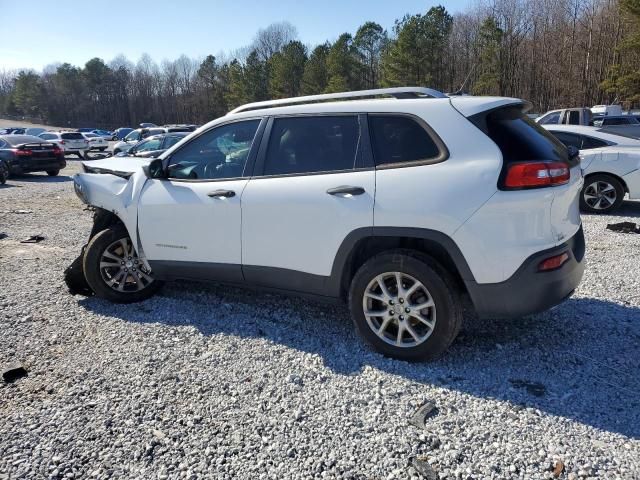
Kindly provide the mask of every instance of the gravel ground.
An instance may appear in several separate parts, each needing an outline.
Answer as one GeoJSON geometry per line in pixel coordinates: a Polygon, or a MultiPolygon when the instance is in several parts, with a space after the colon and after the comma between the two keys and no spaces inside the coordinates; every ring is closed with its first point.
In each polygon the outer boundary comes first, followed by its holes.
{"type": "Polygon", "coordinates": [[[76,257],[88,234],[92,220],[74,194],[70,177],[79,167],[73,160],[57,179],[35,174],[12,180],[0,190],[0,231],[9,234],[0,244],[0,366],[20,360],[29,374],[11,384],[0,383],[0,478],[352,478],[356,479],[421,478],[410,459],[416,457],[434,470],[424,478],[554,478],[554,467],[559,478],[640,478],[640,235],[612,233],[605,224],[625,220],[640,221],[640,202],[627,202],[616,216],[584,216],[589,267],[576,295],[553,311],[517,321],[466,321],[463,331],[444,359],[431,364],[411,364],[385,358],[361,346],[344,308],[225,287],[183,282],[170,284],[157,297],[137,305],[117,305],[67,294],[61,271],[76,257]],[[436,410],[421,429],[408,421],[425,400],[435,402],[436,410]],[[39,232],[47,238],[40,244],[19,244],[19,240],[39,232]]]}

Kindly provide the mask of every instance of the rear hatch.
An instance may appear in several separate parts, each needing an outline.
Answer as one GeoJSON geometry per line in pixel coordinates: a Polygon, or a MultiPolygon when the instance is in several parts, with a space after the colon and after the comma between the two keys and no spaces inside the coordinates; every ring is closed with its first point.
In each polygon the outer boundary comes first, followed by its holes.
{"type": "Polygon", "coordinates": [[[79,132],[68,132],[63,134],[62,132],[61,137],[64,142],[65,150],[73,150],[75,149],[80,150],[84,150],[88,148],[88,142],[83,135],[79,132]]]}
{"type": "Polygon", "coordinates": [[[513,191],[515,202],[518,189],[532,195],[536,190],[540,191],[540,201],[547,197],[550,223],[550,237],[556,245],[565,241],[577,232],[581,224],[579,209],[579,196],[583,183],[580,159],[576,152],[569,152],[565,146],[550,133],[529,118],[526,114],[528,104],[522,103],[499,107],[470,116],[469,120],[489,136],[501,150],[503,157],[503,166],[498,185],[499,190],[513,191]],[[548,169],[533,170],[535,178],[529,179],[508,176],[518,171],[513,167],[521,166],[525,167],[548,164],[548,169]],[[555,179],[553,175],[565,173],[569,173],[555,179]]]}

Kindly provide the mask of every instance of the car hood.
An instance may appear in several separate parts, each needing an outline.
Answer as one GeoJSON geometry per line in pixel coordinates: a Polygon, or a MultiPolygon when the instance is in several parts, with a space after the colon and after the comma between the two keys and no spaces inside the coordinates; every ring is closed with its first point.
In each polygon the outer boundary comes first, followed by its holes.
{"type": "Polygon", "coordinates": [[[103,159],[87,161],[82,162],[84,168],[87,173],[108,173],[120,176],[129,176],[143,167],[149,164],[152,159],[150,158],[146,158],[127,156],[121,157],[110,157],[103,159]]]}

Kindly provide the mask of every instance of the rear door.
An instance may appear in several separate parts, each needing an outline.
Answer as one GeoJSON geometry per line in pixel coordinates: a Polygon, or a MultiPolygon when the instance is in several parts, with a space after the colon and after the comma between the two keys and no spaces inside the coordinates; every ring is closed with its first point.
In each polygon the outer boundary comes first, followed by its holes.
{"type": "Polygon", "coordinates": [[[242,200],[242,251],[244,276],[249,283],[327,295],[327,283],[339,248],[347,236],[355,230],[372,227],[375,189],[375,172],[366,153],[366,115],[339,115],[277,117],[270,120],[261,147],[254,174],[245,189],[242,200]]]}

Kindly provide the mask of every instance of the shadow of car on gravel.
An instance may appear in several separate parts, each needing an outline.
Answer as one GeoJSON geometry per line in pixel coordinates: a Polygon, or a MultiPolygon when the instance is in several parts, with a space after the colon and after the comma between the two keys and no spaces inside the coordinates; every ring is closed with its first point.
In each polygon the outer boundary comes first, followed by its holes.
{"type": "MultiPolygon", "coordinates": [[[[605,216],[624,217],[640,218],[640,201],[636,200],[624,200],[618,209],[608,213],[604,214],[605,216]]],[[[599,214],[591,214],[595,217],[602,216],[599,214]]],[[[582,213],[583,216],[590,214],[582,213]]]]}
{"type": "Polygon", "coordinates": [[[601,429],[635,438],[640,438],[640,379],[637,374],[640,369],[640,308],[589,298],[572,298],[552,311],[518,320],[467,320],[463,331],[442,359],[429,363],[409,363],[383,357],[365,347],[356,335],[346,307],[320,304],[273,294],[255,294],[248,290],[188,282],[176,282],[166,286],[160,295],[139,304],[117,305],[95,298],[80,299],[80,305],[96,314],[114,317],[135,323],[161,323],[172,327],[193,326],[204,336],[223,335],[244,338],[261,338],[298,350],[319,355],[327,367],[337,374],[352,375],[369,366],[420,384],[432,385],[462,392],[478,397],[501,400],[512,404],[515,411],[523,407],[533,408],[601,429]]]}

